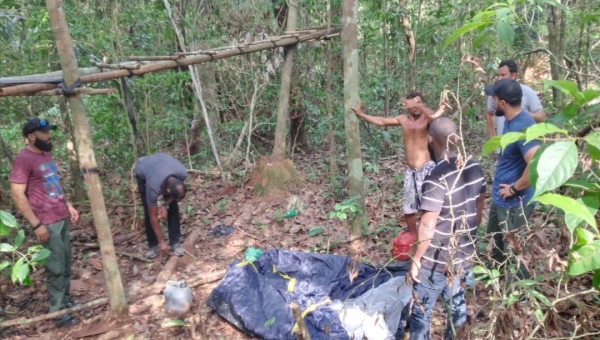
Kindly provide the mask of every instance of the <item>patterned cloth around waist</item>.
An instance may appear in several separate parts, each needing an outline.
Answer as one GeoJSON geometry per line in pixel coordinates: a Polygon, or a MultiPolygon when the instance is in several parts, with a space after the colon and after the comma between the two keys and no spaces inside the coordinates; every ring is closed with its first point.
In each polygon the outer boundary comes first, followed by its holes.
{"type": "Polygon", "coordinates": [[[407,168],[405,177],[404,186],[404,195],[403,199],[405,203],[404,204],[409,206],[415,210],[419,210],[421,204],[422,192],[422,186],[425,178],[435,167],[436,163],[430,160],[420,169],[416,169],[407,168]]]}

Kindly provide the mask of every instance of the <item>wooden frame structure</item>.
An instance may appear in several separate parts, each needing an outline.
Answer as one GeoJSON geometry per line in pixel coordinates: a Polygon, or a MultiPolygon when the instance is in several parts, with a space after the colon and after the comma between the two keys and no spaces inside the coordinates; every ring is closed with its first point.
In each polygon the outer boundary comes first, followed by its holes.
{"type": "MultiPolygon", "coordinates": [[[[335,27],[317,27],[291,32],[259,41],[212,49],[183,53],[178,53],[168,56],[129,56],[130,61],[117,64],[107,64],[93,63],[95,67],[80,69],[79,85],[81,85],[133,76],[140,76],[147,73],[170,69],[208,62],[270,49],[288,46],[306,42],[312,42],[320,40],[326,40],[340,35],[341,27],[335,27]]],[[[16,96],[57,95],[63,94],[67,89],[59,85],[65,83],[61,71],[17,77],[6,77],[0,78],[0,97],[16,96]],[[54,93],[55,88],[60,90],[54,93]]],[[[102,92],[88,91],[79,92],[83,89],[77,91],[82,94],[107,94],[102,92]]]]}

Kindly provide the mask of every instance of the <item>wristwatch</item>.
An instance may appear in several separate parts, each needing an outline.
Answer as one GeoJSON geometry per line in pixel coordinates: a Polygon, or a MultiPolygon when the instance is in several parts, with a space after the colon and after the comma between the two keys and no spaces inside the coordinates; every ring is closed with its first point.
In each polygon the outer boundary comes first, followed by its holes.
{"type": "Polygon", "coordinates": [[[517,190],[515,186],[515,182],[513,182],[510,186],[510,188],[513,193],[513,195],[515,195],[520,191],[518,190],[517,190]]]}

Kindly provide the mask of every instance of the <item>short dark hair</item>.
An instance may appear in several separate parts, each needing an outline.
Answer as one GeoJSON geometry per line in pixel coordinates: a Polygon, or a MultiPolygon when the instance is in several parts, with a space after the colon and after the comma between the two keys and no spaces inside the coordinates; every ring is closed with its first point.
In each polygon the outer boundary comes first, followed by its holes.
{"type": "Polygon", "coordinates": [[[420,97],[423,102],[424,100],[424,99],[423,95],[419,92],[410,92],[406,97],[406,99],[412,99],[418,97],[420,97]]]}
{"type": "Polygon", "coordinates": [[[170,196],[177,199],[181,199],[185,197],[187,190],[186,186],[184,182],[178,178],[174,177],[170,177],[167,183],[170,192],[170,196]]]}
{"type": "Polygon", "coordinates": [[[509,71],[512,73],[518,73],[518,67],[516,63],[512,60],[508,59],[506,60],[502,60],[498,66],[498,68],[500,68],[504,66],[508,67],[509,71]]]}

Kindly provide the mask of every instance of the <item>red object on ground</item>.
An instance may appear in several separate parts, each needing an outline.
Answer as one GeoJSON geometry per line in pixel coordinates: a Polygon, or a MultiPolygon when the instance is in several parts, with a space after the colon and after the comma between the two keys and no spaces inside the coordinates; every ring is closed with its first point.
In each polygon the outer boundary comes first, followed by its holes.
{"type": "Polygon", "coordinates": [[[416,241],[410,232],[411,231],[404,229],[394,238],[393,242],[392,255],[397,259],[401,261],[405,261],[410,259],[409,254],[411,249],[411,245],[416,241]]]}

